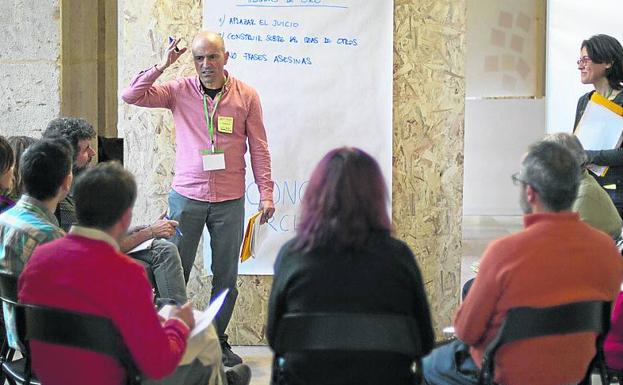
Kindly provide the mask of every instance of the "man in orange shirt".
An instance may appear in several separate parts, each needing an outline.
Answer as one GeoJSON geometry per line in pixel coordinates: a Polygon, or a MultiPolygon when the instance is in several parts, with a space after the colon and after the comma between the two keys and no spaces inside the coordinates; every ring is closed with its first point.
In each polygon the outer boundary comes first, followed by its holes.
{"type": "MultiPolygon", "coordinates": [[[[520,189],[520,203],[524,214],[524,230],[490,243],[482,258],[479,271],[473,285],[456,315],[454,326],[459,341],[435,349],[424,361],[424,375],[429,385],[466,384],[478,384],[478,373],[484,350],[496,335],[508,310],[517,306],[545,307],[583,300],[614,300],[618,294],[623,274],[621,258],[611,238],[581,221],[577,213],[571,211],[580,180],[580,168],[571,153],[557,143],[540,142],[531,146],[522,161],[519,173],[513,175],[513,180],[520,189]]],[[[500,349],[496,355],[495,382],[506,385],[520,385],[531,384],[546,385],[575,384],[582,379],[595,352],[595,333],[579,333],[569,335],[551,336],[516,342],[500,349]]]]}

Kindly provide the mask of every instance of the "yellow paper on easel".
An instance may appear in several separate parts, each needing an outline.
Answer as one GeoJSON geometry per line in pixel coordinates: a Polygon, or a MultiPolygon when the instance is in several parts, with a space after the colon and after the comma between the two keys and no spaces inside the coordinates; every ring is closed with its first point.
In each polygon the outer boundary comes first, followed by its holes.
{"type": "Polygon", "coordinates": [[[243,262],[250,258],[252,253],[252,246],[254,233],[254,227],[260,225],[259,223],[262,212],[263,211],[259,211],[252,215],[248,220],[240,254],[240,261],[243,262]]]}

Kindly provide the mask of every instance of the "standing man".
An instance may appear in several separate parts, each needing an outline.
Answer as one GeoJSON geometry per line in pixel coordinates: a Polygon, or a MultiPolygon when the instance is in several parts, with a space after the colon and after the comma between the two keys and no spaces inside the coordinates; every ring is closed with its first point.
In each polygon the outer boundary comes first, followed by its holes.
{"type": "Polygon", "coordinates": [[[157,85],[152,85],[164,71],[186,52],[186,48],[178,49],[179,38],[170,44],[161,63],[138,74],[122,95],[124,102],[140,106],[171,109],[176,128],[176,163],[172,189],[169,194],[169,207],[172,219],[178,221],[182,235],[177,234],[172,238],[180,251],[186,283],[189,278],[204,224],[210,233],[212,254],[212,296],[229,287],[230,293],[216,320],[217,329],[223,350],[224,364],[230,366],[242,362],[241,358],[231,351],[225,331],[231,317],[238,293],[236,286],[238,263],[237,259],[243,235],[245,176],[245,155],[248,142],[255,181],[259,189],[263,222],[272,217],[274,210],[270,157],[259,96],[256,91],[224,70],[229,57],[221,36],[213,32],[201,32],[192,41],[192,54],[197,76],[182,78],[157,85]]]}

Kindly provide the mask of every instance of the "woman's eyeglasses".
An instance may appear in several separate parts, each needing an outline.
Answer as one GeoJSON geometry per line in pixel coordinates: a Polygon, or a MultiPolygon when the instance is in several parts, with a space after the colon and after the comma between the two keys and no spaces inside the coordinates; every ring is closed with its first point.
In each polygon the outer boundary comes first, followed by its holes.
{"type": "Polygon", "coordinates": [[[577,63],[578,66],[582,65],[582,66],[587,64],[588,63],[592,62],[592,60],[591,58],[587,56],[583,56],[578,59],[576,63],[577,63]]]}

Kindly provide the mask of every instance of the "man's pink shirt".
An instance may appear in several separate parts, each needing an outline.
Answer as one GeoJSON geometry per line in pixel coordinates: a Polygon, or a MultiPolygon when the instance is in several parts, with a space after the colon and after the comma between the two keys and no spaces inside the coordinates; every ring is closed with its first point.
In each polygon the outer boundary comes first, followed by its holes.
{"type": "MultiPolygon", "coordinates": [[[[211,150],[210,137],[203,106],[204,93],[197,76],[181,78],[158,85],[152,85],[162,73],[155,66],[147,70],[140,72],[133,80],[128,88],[123,91],[122,98],[125,102],[143,107],[157,107],[170,109],[174,118],[176,137],[176,153],[175,174],[172,185],[174,190],[185,197],[201,201],[220,202],[241,198],[245,192],[245,156],[248,140],[253,174],[260,193],[260,200],[272,201],[274,184],[271,178],[271,163],[259,96],[253,88],[228,74],[226,83],[223,88],[223,94],[214,117],[215,148],[225,153],[226,170],[210,171],[203,171],[202,151],[211,150]],[[218,116],[233,118],[233,130],[231,134],[218,131],[218,116]]],[[[214,101],[207,96],[208,112],[212,112],[214,101]]]]}

